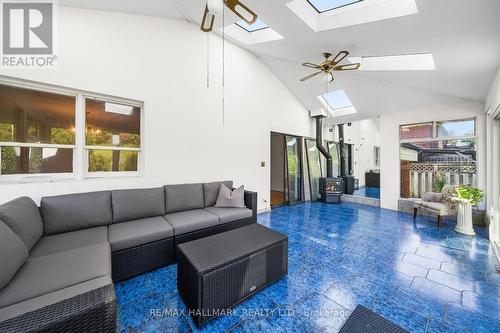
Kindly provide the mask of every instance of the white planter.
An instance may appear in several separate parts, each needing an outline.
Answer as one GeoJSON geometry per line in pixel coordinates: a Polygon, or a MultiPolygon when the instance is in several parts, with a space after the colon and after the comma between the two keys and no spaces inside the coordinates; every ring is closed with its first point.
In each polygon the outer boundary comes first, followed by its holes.
{"type": "Polygon", "coordinates": [[[471,205],[468,201],[462,200],[456,200],[455,203],[457,207],[457,225],[455,231],[459,233],[472,236],[476,235],[473,228],[472,209],[471,205]]]}

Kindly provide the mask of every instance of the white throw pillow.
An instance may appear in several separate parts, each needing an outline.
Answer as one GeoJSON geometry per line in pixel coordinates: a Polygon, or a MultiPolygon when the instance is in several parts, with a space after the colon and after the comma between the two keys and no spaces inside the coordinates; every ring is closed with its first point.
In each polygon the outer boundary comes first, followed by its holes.
{"type": "Polygon", "coordinates": [[[221,185],[215,207],[224,208],[245,208],[244,197],[244,187],[243,185],[237,188],[232,191],[227,187],[223,183],[221,185]]]}

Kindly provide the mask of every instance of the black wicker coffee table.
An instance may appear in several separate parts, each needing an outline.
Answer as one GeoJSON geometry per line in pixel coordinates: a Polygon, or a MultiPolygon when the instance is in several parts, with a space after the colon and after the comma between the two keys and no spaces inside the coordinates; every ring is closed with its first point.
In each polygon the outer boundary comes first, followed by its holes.
{"type": "Polygon", "coordinates": [[[177,281],[179,293],[188,307],[197,325],[201,325],[214,318],[227,312],[228,309],[259,291],[287,274],[288,266],[288,237],[280,233],[258,224],[248,226],[178,245],[178,272],[177,281]]]}

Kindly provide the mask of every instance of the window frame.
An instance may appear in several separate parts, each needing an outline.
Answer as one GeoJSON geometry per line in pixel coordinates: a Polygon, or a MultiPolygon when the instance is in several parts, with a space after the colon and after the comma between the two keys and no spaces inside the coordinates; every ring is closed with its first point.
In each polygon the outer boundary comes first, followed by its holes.
{"type": "Polygon", "coordinates": [[[311,1],[312,0],[306,0],[309,4],[318,14],[322,14],[337,10],[343,8],[351,6],[359,3],[364,1],[365,0],[360,0],[354,1],[351,3],[339,6],[322,11],[319,10],[311,1]]]}
{"type": "MultiPolygon", "coordinates": [[[[0,85],[68,96],[75,98],[75,144],[71,145],[36,143],[0,142],[0,147],[6,146],[13,147],[59,148],[69,149],[73,149],[73,172],[69,173],[44,173],[22,174],[1,174],[0,168],[0,184],[11,183],[39,183],[70,180],[83,180],[131,177],[143,177],[144,163],[144,139],[145,127],[144,102],[136,100],[86,91],[21,79],[8,77],[0,75],[0,85]],[[85,142],[86,138],[85,103],[86,98],[138,107],[141,109],[140,120],[140,148],[135,148],[123,147],[86,146],[85,142]],[[89,149],[138,151],[137,167],[137,171],[97,172],[88,172],[88,153],[89,149]]],[[[0,155],[0,166],[1,164],[1,153],[0,155]]]]}
{"type": "MultiPolygon", "coordinates": [[[[476,153],[480,153],[479,143],[480,139],[478,129],[479,119],[476,115],[476,117],[461,118],[453,119],[441,119],[429,121],[421,122],[400,124],[398,128],[399,144],[399,160],[401,163],[401,145],[405,143],[421,143],[425,142],[446,141],[459,140],[472,139],[476,139],[476,144],[475,149],[476,153]],[[460,136],[454,136],[440,137],[437,135],[438,131],[437,127],[437,123],[444,122],[459,122],[462,121],[474,121],[474,134],[470,135],[460,136]],[[431,138],[420,138],[402,139],[401,133],[401,129],[406,126],[420,125],[423,124],[432,124],[431,138]]],[[[480,168],[478,166],[481,161],[477,158],[475,162],[476,164],[476,178],[478,178],[481,172],[480,168]]],[[[400,198],[405,199],[401,194],[402,190],[401,183],[399,186],[400,198]]],[[[413,196],[408,199],[415,200],[421,197],[413,197],[413,196]]],[[[399,176],[401,179],[402,171],[400,167],[399,176]]]]}
{"type": "Polygon", "coordinates": [[[82,94],[83,121],[83,149],[84,161],[83,170],[84,178],[89,179],[115,177],[134,177],[143,175],[143,159],[142,155],[144,143],[143,132],[144,134],[144,103],[128,99],[112,97],[100,94],[90,93],[82,94]],[[86,127],[85,100],[90,99],[106,102],[136,107],[140,108],[140,148],[107,146],[92,146],[86,145],[86,127]],[[89,154],[90,150],[130,151],[138,152],[137,165],[137,171],[105,171],[91,172],[88,170],[89,166],[89,154]]]}
{"type": "Polygon", "coordinates": [[[477,124],[478,124],[477,117],[473,117],[471,118],[463,118],[455,119],[439,120],[424,122],[417,123],[403,124],[399,126],[399,138],[400,144],[404,143],[427,142],[436,141],[461,140],[466,139],[471,139],[473,138],[478,139],[477,124]],[[463,121],[474,121],[474,134],[470,135],[460,136],[451,136],[441,137],[437,135],[438,131],[437,127],[437,123],[444,122],[460,122],[463,121]],[[401,139],[401,129],[406,126],[410,126],[428,124],[432,124],[432,136],[427,138],[419,138],[401,139]]]}

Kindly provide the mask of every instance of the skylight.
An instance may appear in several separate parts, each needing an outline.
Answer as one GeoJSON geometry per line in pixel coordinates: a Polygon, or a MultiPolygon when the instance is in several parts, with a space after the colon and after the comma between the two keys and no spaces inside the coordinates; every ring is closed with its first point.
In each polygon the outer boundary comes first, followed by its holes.
{"type": "Polygon", "coordinates": [[[333,117],[349,115],[357,112],[351,101],[347,95],[344,90],[341,89],[334,91],[318,96],[318,98],[325,108],[331,113],[333,117]]]}
{"type": "Polygon", "coordinates": [[[347,6],[363,1],[364,0],[306,0],[320,13],[321,13],[332,10],[347,6]]]}
{"type": "Polygon", "coordinates": [[[258,18],[257,20],[254,24],[250,25],[245,21],[243,20],[241,20],[235,23],[236,25],[250,33],[268,28],[270,27],[258,18]]]}
{"type": "Polygon", "coordinates": [[[436,70],[434,59],[432,54],[412,54],[408,55],[377,56],[369,57],[351,57],[347,60],[352,63],[360,63],[361,65],[360,70],[385,70],[389,71],[404,70],[436,70]]]}
{"type": "Polygon", "coordinates": [[[344,90],[340,89],[340,90],[333,91],[326,94],[323,94],[322,96],[332,109],[335,110],[341,109],[353,106],[352,102],[350,100],[344,91],[344,90]]]}

